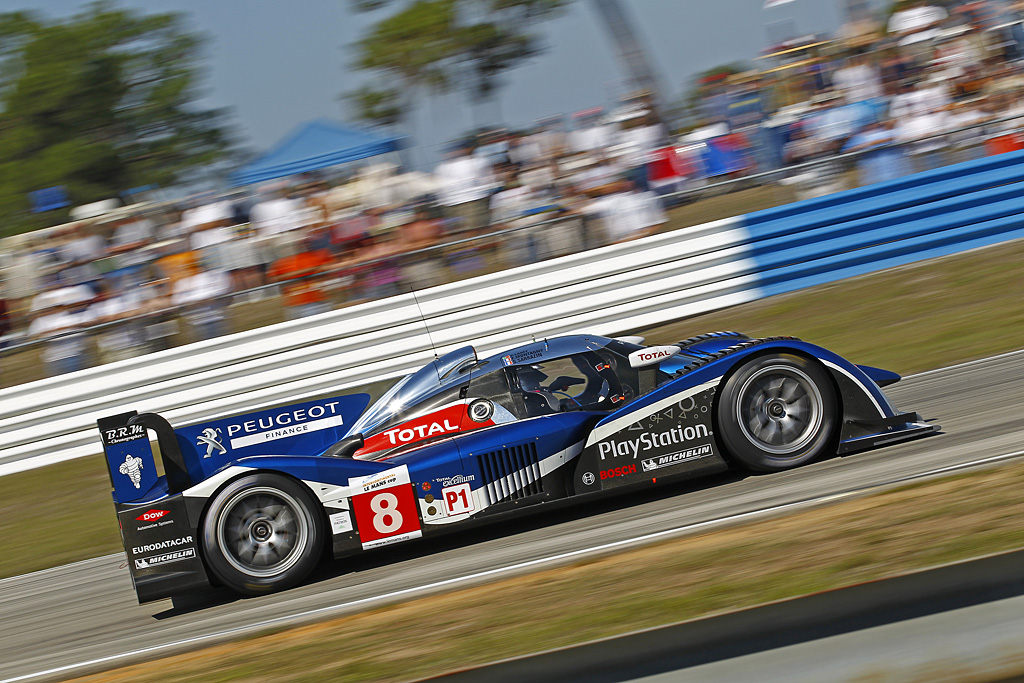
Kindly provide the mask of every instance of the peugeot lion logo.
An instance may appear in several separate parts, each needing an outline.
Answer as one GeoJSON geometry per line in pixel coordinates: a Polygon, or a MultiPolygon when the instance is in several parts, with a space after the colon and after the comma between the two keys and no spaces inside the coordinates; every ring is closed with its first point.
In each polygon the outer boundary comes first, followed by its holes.
{"type": "Polygon", "coordinates": [[[206,445],[207,449],[204,458],[208,458],[212,456],[215,450],[219,456],[226,453],[226,449],[220,442],[219,429],[211,428],[205,428],[200,436],[197,437],[197,445],[206,445]]]}

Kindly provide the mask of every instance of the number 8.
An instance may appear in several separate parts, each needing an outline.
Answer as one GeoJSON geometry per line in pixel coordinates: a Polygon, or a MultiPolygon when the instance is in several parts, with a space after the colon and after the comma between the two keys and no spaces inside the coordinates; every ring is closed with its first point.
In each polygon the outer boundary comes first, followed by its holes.
{"type": "Polygon", "coordinates": [[[398,508],[398,497],[391,493],[383,492],[371,498],[370,507],[374,513],[373,524],[378,533],[392,533],[400,529],[403,523],[403,518],[398,508]],[[390,518],[390,522],[384,521],[390,518]]]}

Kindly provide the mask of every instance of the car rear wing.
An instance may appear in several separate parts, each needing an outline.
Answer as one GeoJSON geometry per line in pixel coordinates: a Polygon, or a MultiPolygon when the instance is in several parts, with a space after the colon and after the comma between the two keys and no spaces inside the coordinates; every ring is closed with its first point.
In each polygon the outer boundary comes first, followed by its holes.
{"type": "Polygon", "coordinates": [[[151,429],[156,433],[167,485],[167,492],[174,493],[184,490],[192,484],[173,428],[167,420],[155,413],[138,414],[136,410],[98,419],[97,424],[100,431],[115,503],[127,503],[144,499],[159,481],[155,460],[147,430],[151,429]]]}

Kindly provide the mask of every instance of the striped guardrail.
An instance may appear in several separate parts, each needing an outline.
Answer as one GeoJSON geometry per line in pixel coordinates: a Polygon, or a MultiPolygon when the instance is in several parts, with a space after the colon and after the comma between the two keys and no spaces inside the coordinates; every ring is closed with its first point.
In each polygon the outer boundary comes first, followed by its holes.
{"type": "Polygon", "coordinates": [[[482,355],[535,338],[577,332],[613,335],[850,276],[1024,236],[1024,152],[1015,152],[947,167],[883,183],[534,264],[298,320],[207,341],[6,389],[0,397],[0,475],[99,452],[94,426],[96,417],[125,410],[160,411],[176,425],[255,409],[403,375],[443,352],[472,342],[482,355]]]}

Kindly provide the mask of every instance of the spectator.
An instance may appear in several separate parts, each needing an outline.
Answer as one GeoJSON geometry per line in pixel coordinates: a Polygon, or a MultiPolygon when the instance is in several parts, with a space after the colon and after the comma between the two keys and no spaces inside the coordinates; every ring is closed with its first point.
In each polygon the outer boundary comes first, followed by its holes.
{"type": "Polygon", "coordinates": [[[355,210],[353,208],[338,219],[330,229],[330,238],[331,250],[335,257],[341,259],[346,252],[352,252],[361,240],[363,240],[377,228],[378,224],[377,212],[371,209],[355,210]]]}
{"type": "MultiPolygon", "coordinates": [[[[269,265],[268,251],[264,240],[260,238],[250,224],[239,224],[230,229],[232,236],[229,244],[225,244],[227,265],[235,291],[250,290],[267,285],[266,276],[269,265]]],[[[263,291],[256,291],[248,295],[250,301],[261,301],[264,297],[263,291]]]]}
{"type": "Polygon", "coordinates": [[[844,152],[862,152],[857,158],[857,169],[861,185],[893,180],[904,175],[909,171],[902,147],[895,145],[897,138],[893,128],[895,123],[889,119],[884,121],[872,121],[867,127],[856,134],[847,142],[844,152]]]}
{"type": "Polygon", "coordinates": [[[944,162],[943,151],[947,143],[943,138],[937,136],[948,130],[946,110],[940,109],[935,111],[927,110],[917,113],[905,115],[900,119],[896,131],[898,141],[913,143],[908,146],[908,155],[915,172],[930,170],[941,166],[944,162]]]}
{"type": "Polygon", "coordinates": [[[649,109],[644,107],[634,110],[623,123],[623,127],[616,138],[616,145],[621,163],[628,169],[627,173],[631,182],[642,191],[648,191],[647,164],[653,151],[661,146],[666,136],[664,128],[649,109]]]}
{"type": "Polygon", "coordinates": [[[42,291],[33,298],[30,309],[32,313],[37,314],[48,310],[59,309],[63,310],[81,303],[91,301],[94,295],[93,291],[89,286],[78,284],[65,284],[65,277],[67,269],[49,274],[43,284],[42,291]]]}
{"type": "Polygon", "coordinates": [[[483,134],[480,139],[480,145],[473,151],[474,156],[482,159],[493,169],[509,163],[509,146],[507,130],[497,129],[483,134]]]}
{"type": "Polygon", "coordinates": [[[444,208],[446,217],[458,220],[460,229],[476,231],[489,225],[488,201],[493,185],[490,164],[484,159],[471,156],[472,144],[464,142],[451,150],[446,159],[435,168],[435,175],[438,185],[438,201],[444,208]]]}
{"type": "Polygon", "coordinates": [[[416,207],[413,220],[402,228],[401,238],[404,244],[404,251],[412,256],[403,259],[401,276],[404,283],[415,290],[425,289],[440,284],[443,280],[443,269],[442,254],[438,251],[422,253],[423,250],[433,247],[440,243],[443,233],[441,220],[431,214],[431,209],[426,205],[416,207]]]}
{"type": "Polygon", "coordinates": [[[795,186],[797,198],[801,200],[824,195],[842,188],[842,169],[839,163],[832,159],[833,153],[830,148],[830,143],[820,141],[812,136],[806,122],[792,127],[791,140],[783,147],[783,155],[786,163],[791,165],[815,162],[812,166],[800,169],[783,180],[784,184],[795,186]]]}
{"type": "Polygon", "coordinates": [[[170,287],[170,281],[164,278],[153,278],[146,281],[140,289],[141,313],[146,316],[143,325],[144,342],[148,352],[157,352],[171,348],[175,339],[179,332],[178,321],[174,310],[170,287]]]}
{"type": "Polygon", "coordinates": [[[208,270],[190,264],[186,269],[186,275],[178,280],[173,286],[172,301],[173,305],[181,309],[182,315],[189,325],[192,341],[201,341],[224,335],[228,332],[225,321],[226,295],[231,293],[231,284],[227,274],[219,270],[208,270]]]}
{"type": "Polygon", "coordinates": [[[106,254],[118,257],[117,267],[121,268],[138,266],[144,264],[147,260],[142,250],[150,245],[154,236],[154,229],[151,221],[147,218],[128,215],[116,219],[113,223],[113,232],[111,241],[106,254]]]}
{"type": "Polygon", "coordinates": [[[208,269],[228,274],[232,292],[242,288],[236,277],[232,277],[231,270],[236,267],[234,263],[238,247],[234,240],[235,234],[232,228],[226,226],[230,217],[228,213],[223,213],[218,209],[200,208],[198,214],[192,218],[193,231],[189,239],[190,250],[208,269]],[[203,221],[195,224],[196,220],[203,221]]]}
{"type": "Polygon", "coordinates": [[[890,18],[888,25],[888,32],[895,37],[902,52],[911,60],[915,67],[922,67],[930,59],[931,41],[939,35],[939,29],[949,14],[940,6],[927,4],[927,0],[904,0],[890,18]]]}
{"type": "Polygon", "coordinates": [[[563,130],[563,121],[561,115],[555,115],[539,120],[533,132],[529,135],[528,139],[531,143],[536,144],[539,150],[539,161],[549,161],[558,158],[565,149],[565,134],[563,130]]]}
{"type": "Polygon", "coordinates": [[[302,201],[284,196],[280,189],[274,189],[266,193],[266,198],[253,205],[250,210],[250,219],[253,226],[259,235],[269,237],[294,229],[298,224],[302,201]]]}
{"type": "Polygon", "coordinates": [[[33,298],[43,289],[44,273],[49,270],[49,266],[34,246],[36,239],[29,236],[22,236],[9,264],[5,285],[12,325],[21,328],[26,326],[24,319],[28,312],[33,298]]]}
{"type": "Polygon", "coordinates": [[[273,282],[284,283],[283,292],[286,318],[292,320],[326,312],[332,309],[323,291],[323,279],[312,276],[325,272],[331,261],[330,252],[325,248],[308,248],[314,246],[307,237],[303,249],[292,255],[286,256],[272,263],[268,272],[269,279],[273,282]]]}
{"type": "Polygon", "coordinates": [[[492,195],[490,199],[490,214],[494,225],[504,227],[511,221],[523,215],[533,207],[533,193],[530,187],[522,183],[518,173],[509,173],[505,179],[501,190],[492,195]]]}
{"type": "Polygon", "coordinates": [[[401,292],[401,271],[398,257],[403,250],[395,240],[394,230],[382,230],[368,236],[356,253],[357,262],[368,265],[360,272],[360,285],[362,298],[373,300],[394,296],[401,292]]]}
{"type": "Polygon", "coordinates": [[[574,119],[577,125],[576,129],[570,132],[567,137],[568,150],[572,153],[579,154],[602,154],[612,143],[616,132],[614,127],[602,122],[603,109],[596,108],[574,114],[574,119]]]}
{"type": "Polygon", "coordinates": [[[141,267],[148,263],[151,257],[145,250],[153,243],[154,229],[152,222],[147,218],[128,215],[114,220],[112,238],[106,255],[114,257],[114,267],[126,280],[127,286],[138,286],[142,281],[141,267]]]}
{"type": "Polygon", "coordinates": [[[870,61],[866,53],[857,51],[848,60],[846,66],[836,71],[833,77],[834,88],[844,97],[847,102],[862,102],[881,97],[883,93],[882,82],[877,71],[870,61]]]}
{"type": "MultiPolygon", "coordinates": [[[[948,139],[949,149],[952,164],[979,158],[984,154],[984,147],[979,141],[981,130],[975,129],[961,132],[953,132],[948,139]]],[[[987,118],[984,112],[976,106],[978,100],[961,100],[952,104],[947,118],[947,129],[955,131],[982,123],[987,118]]]]}
{"type": "Polygon", "coordinates": [[[288,255],[294,253],[292,231],[301,227],[305,211],[303,199],[285,193],[280,187],[272,190],[267,198],[255,204],[250,211],[251,223],[268,252],[267,259],[271,262],[288,255]]]}
{"type": "Polygon", "coordinates": [[[656,196],[650,192],[640,191],[631,180],[621,180],[608,188],[606,193],[591,202],[583,211],[602,219],[604,234],[610,243],[619,243],[652,234],[657,227],[668,221],[656,196]]]}
{"type": "Polygon", "coordinates": [[[40,355],[47,368],[47,375],[52,377],[85,369],[89,364],[86,336],[77,332],[88,326],[90,319],[87,309],[92,297],[91,291],[86,286],[72,286],[56,287],[37,296],[37,300],[45,294],[50,294],[35,308],[37,315],[28,328],[28,336],[34,340],[47,340],[40,355]]]}
{"type": "Polygon", "coordinates": [[[817,105],[817,109],[806,119],[807,132],[818,146],[820,153],[825,154],[833,153],[841,148],[845,142],[855,131],[853,116],[851,110],[843,106],[842,96],[837,93],[830,91],[816,96],[812,103],[817,105]]]}
{"type": "Polygon", "coordinates": [[[538,164],[542,161],[543,151],[539,143],[523,133],[518,133],[511,136],[509,142],[509,150],[508,154],[510,162],[516,166],[522,168],[538,164]]]}
{"type": "Polygon", "coordinates": [[[66,240],[58,255],[60,259],[62,268],[62,282],[69,284],[91,284],[98,278],[99,274],[94,263],[106,255],[106,244],[104,238],[92,230],[93,223],[79,222],[70,228],[66,235],[66,240]]]}
{"type": "MultiPolygon", "coordinates": [[[[115,324],[97,331],[95,337],[101,363],[108,363],[126,359],[145,352],[143,332],[141,322],[137,320],[127,321],[142,314],[141,297],[134,285],[127,291],[122,290],[115,279],[109,278],[100,283],[98,295],[88,309],[89,325],[115,324]]],[[[128,279],[130,285],[134,280],[128,279]]]]}

